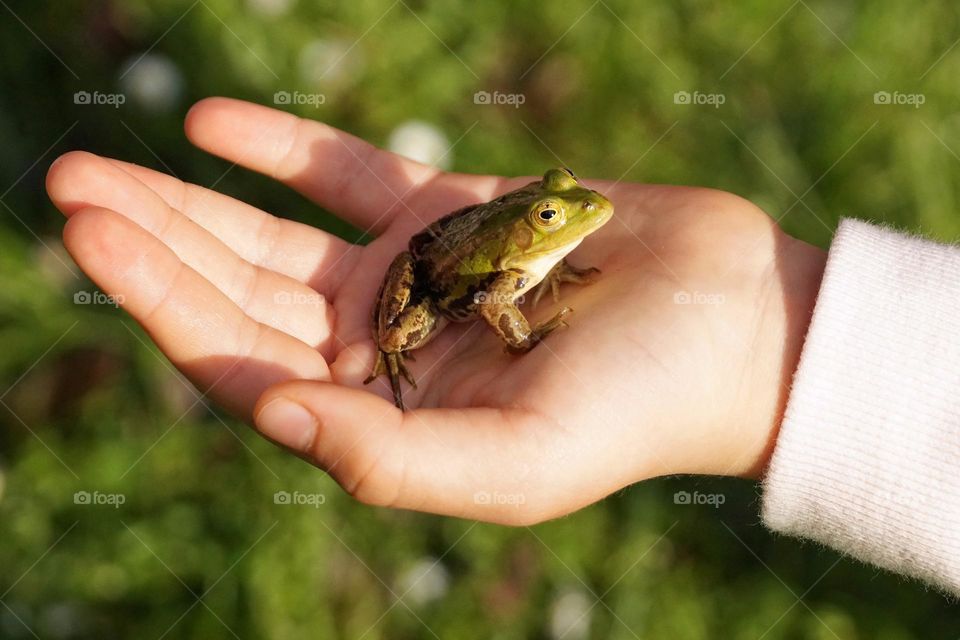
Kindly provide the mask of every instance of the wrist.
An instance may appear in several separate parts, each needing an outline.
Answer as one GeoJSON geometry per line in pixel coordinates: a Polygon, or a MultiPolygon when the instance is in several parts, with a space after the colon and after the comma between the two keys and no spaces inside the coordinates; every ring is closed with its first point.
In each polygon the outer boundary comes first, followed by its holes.
{"type": "Polygon", "coordinates": [[[778,236],[774,267],[770,271],[766,298],[760,301],[764,308],[758,332],[754,356],[753,389],[749,412],[744,418],[752,427],[745,430],[742,461],[731,474],[753,479],[761,478],[768,464],[774,448],[789,397],[793,376],[798,366],[804,342],[813,312],[825,268],[827,253],[821,249],[780,232],[778,236]]]}

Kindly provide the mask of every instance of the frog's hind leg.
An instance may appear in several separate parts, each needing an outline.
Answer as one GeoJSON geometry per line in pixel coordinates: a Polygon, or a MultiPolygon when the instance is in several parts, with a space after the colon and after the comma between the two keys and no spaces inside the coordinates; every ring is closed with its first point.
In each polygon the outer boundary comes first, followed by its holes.
{"type": "Polygon", "coordinates": [[[380,330],[377,337],[377,342],[380,354],[375,365],[374,374],[395,372],[404,377],[416,389],[416,382],[404,364],[405,359],[414,360],[410,351],[423,347],[445,326],[446,320],[439,316],[430,301],[424,300],[406,307],[395,317],[391,323],[380,330]]]}
{"type": "Polygon", "coordinates": [[[534,290],[531,302],[535,308],[549,286],[554,302],[559,301],[560,293],[560,283],[590,284],[595,281],[595,276],[601,273],[599,269],[592,267],[581,269],[573,266],[564,258],[554,266],[544,279],[534,290]]]}
{"type": "Polygon", "coordinates": [[[388,376],[396,407],[404,408],[400,383],[401,376],[413,387],[417,387],[415,380],[404,363],[408,351],[425,345],[442,326],[430,300],[421,300],[411,304],[412,291],[414,280],[413,258],[409,252],[403,252],[396,257],[389,267],[377,296],[372,315],[373,338],[378,348],[373,370],[363,384],[368,384],[381,375],[388,376]]]}
{"type": "Polygon", "coordinates": [[[420,331],[406,334],[402,331],[403,320],[418,316],[421,311],[417,305],[404,310],[398,318],[402,322],[397,327],[389,328],[382,337],[378,347],[376,359],[372,373],[364,380],[364,384],[368,384],[381,375],[386,375],[389,379],[396,406],[404,410],[400,380],[402,376],[415,390],[417,386],[415,379],[404,363],[406,359],[413,360],[412,356],[403,348],[392,350],[398,343],[410,345],[409,349],[417,348],[425,344],[442,328],[442,324],[432,320],[428,327],[423,328],[423,337],[419,339],[420,331]]]}

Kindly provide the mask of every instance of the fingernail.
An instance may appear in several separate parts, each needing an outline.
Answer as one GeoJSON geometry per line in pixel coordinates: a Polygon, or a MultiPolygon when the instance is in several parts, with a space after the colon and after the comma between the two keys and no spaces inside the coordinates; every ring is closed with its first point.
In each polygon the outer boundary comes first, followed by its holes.
{"type": "Polygon", "coordinates": [[[318,422],[315,416],[301,405],[283,397],[279,397],[267,403],[255,418],[255,422],[260,432],[267,437],[277,443],[297,451],[306,451],[316,437],[318,422]]]}

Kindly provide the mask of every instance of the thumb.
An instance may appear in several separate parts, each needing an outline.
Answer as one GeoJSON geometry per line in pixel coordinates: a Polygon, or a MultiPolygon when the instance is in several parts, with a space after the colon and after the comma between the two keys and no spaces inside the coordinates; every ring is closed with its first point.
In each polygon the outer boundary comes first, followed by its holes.
{"type": "Polygon", "coordinates": [[[262,435],[327,471],[349,493],[363,503],[416,510],[508,524],[529,524],[565,512],[542,486],[550,481],[537,465],[542,456],[542,427],[532,415],[519,410],[483,408],[453,409],[424,409],[402,412],[390,402],[367,391],[324,382],[300,380],[283,382],[268,389],[260,398],[254,411],[255,426],[262,435]]]}

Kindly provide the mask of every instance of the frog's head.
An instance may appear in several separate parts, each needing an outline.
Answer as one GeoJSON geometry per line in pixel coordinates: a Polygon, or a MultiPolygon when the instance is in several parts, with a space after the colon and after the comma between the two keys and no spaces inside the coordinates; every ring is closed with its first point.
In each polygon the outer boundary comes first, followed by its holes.
{"type": "Polygon", "coordinates": [[[610,219],[613,213],[613,204],[599,193],[583,186],[568,168],[547,170],[540,182],[530,184],[531,196],[516,205],[511,214],[513,226],[505,247],[501,250],[501,264],[502,268],[517,267],[541,276],[581,242],[585,237],[598,229],[610,219]]]}

